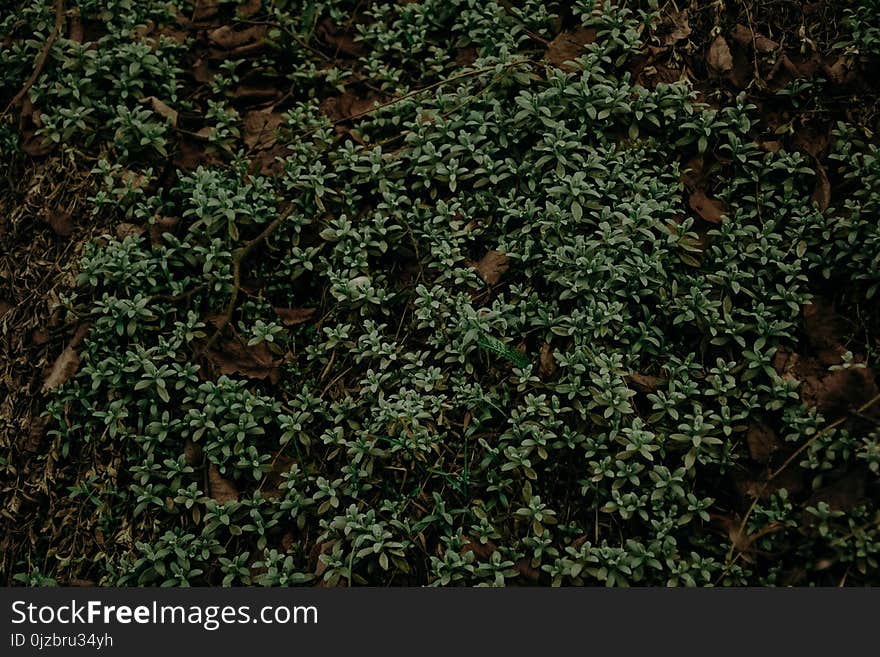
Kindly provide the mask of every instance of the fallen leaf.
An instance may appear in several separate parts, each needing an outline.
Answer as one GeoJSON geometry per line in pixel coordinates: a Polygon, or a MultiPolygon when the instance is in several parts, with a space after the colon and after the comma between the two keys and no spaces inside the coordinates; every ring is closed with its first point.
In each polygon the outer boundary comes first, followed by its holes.
{"type": "Polygon", "coordinates": [[[51,152],[54,148],[54,143],[46,139],[32,131],[22,131],[20,145],[20,149],[26,154],[32,157],[42,157],[51,152]]]}
{"type": "Polygon", "coordinates": [[[76,330],[73,336],[68,343],[68,347],[75,349],[79,346],[88,334],[92,324],[88,322],[78,325],[76,330]]]}
{"type": "Polygon", "coordinates": [[[82,44],[84,39],[84,32],[83,25],[78,13],[70,14],[69,21],[69,32],[68,39],[76,43],[82,44]]]}
{"type": "Polygon", "coordinates": [[[524,557],[519,559],[518,559],[514,565],[514,570],[526,579],[532,582],[538,582],[540,579],[540,572],[532,566],[530,560],[524,557]]]}
{"type": "Polygon", "coordinates": [[[756,477],[752,475],[733,475],[733,481],[737,492],[744,498],[753,499],[768,500],[772,495],[780,490],[785,489],[790,495],[796,495],[802,492],[806,488],[804,471],[799,467],[793,464],[768,481],[766,474],[756,477]]]}
{"type": "MultiPolygon", "coordinates": [[[[878,388],[872,371],[867,368],[853,368],[832,371],[822,375],[808,375],[801,378],[801,393],[803,402],[809,406],[813,406],[824,415],[835,415],[842,414],[864,403],[878,394],[878,388]]],[[[826,367],[819,367],[819,372],[827,372],[826,367]]]]}
{"type": "Polygon", "coordinates": [[[285,159],[289,153],[287,147],[282,144],[277,144],[268,149],[261,149],[256,151],[255,155],[251,157],[251,165],[249,169],[252,172],[267,176],[277,176],[283,172],[285,159]]]}
{"type": "Polygon", "coordinates": [[[807,502],[805,506],[816,506],[820,501],[828,504],[831,510],[847,512],[852,510],[866,495],[866,483],[865,470],[859,469],[854,469],[828,485],[816,491],[807,502]]]}
{"type": "Polygon", "coordinates": [[[731,33],[731,38],[738,44],[744,47],[754,48],[757,52],[764,53],[772,52],[778,49],[779,45],[778,43],[759,34],[754,33],[751,29],[741,24],[737,24],[731,33]]]}
{"type": "Polygon", "coordinates": [[[492,541],[488,540],[484,543],[477,540],[469,540],[465,543],[461,549],[461,555],[463,556],[469,552],[473,552],[478,561],[487,561],[491,556],[498,549],[496,544],[492,541]]]}
{"type": "Polygon", "coordinates": [[[458,66],[465,67],[471,66],[476,60],[478,56],[478,50],[473,46],[466,46],[466,47],[458,51],[454,61],[458,66]]]}
{"type": "Polygon", "coordinates": [[[490,250],[482,257],[480,261],[471,264],[478,274],[487,284],[492,285],[498,283],[502,274],[508,270],[509,266],[509,259],[507,255],[502,252],[495,250],[490,250]]]}
{"type": "Polygon", "coordinates": [[[543,343],[540,350],[539,363],[539,370],[542,375],[546,377],[552,376],[555,372],[557,368],[553,354],[553,349],[549,343],[543,343]]]}
{"type": "Polygon", "coordinates": [[[215,72],[212,68],[208,59],[201,57],[189,68],[189,70],[195,81],[201,84],[210,84],[213,80],[215,76],[215,72]]]}
{"type": "Polygon", "coordinates": [[[723,204],[718,200],[709,198],[703,190],[697,189],[689,196],[689,204],[692,209],[699,214],[700,217],[709,222],[716,224],[720,223],[725,213],[723,204]]]}
{"type": "Polygon", "coordinates": [[[130,236],[139,236],[143,234],[145,230],[143,227],[132,223],[122,222],[116,226],[116,237],[121,241],[130,236]]]}
{"type": "Polygon", "coordinates": [[[596,41],[597,37],[597,32],[594,28],[580,27],[572,31],[563,31],[550,42],[545,53],[545,59],[553,65],[564,70],[570,71],[577,70],[566,62],[574,61],[583,53],[585,46],[596,41]]]}
{"type": "Polygon", "coordinates": [[[34,418],[31,422],[28,434],[28,438],[23,450],[33,453],[37,452],[41,441],[45,433],[49,418],[34,418]]]}
{"type": "Polygon", "coordinates": [[[255,150],[269,148],[275,144],[276,140],[275,134],[276,130],[284,121],[283,114],[274,112],[274,108],[270,107],[266,109],[253,111],[245,113],[243,117],[243,141],[248,148],[255,150]]]}
{"type": "Polygon", "coordinates": [[[68,346],[62,352],[55,361],[49,374],[46,378],[43,385],[42,390],[45,393],[58,387],[64,384],[74,375],[78,368],[80,363],[77,352],[72,348],[68,346]]]}
{"type": "Polygon", "coordinates": [[[211,31],[208,35],[208,39],[215,45],[221,48],[229,50],[260,41],[266,33],[266,27],[261,25],[252,26],[241,30],[237,30],[227,24],[211,31]]]}
{"type": "Polygon", "coordinates": [[[691,35],[692,30],[689,24],[688,15],[688,10],[686,9],[678,13],[674,13],[669,16],[671,29],[670,33],[663,38],[664,45],[673,45],[679,41],[686,39],[691,35]]]}
{"type": "Polygon", "coordinates": [[[804,305],[802,310],[803,316],[803,330],[811,349],[820,354],[829,351],[833,352],[836,362],[840,362],[840,356],[844,350],[842,345],[848,330],[846,321],[838,314],[830,300],[821,296],[815,296],[810,303],[804,305]]]}
{"type": "Polygon", "coordinates": [[[219,11],[220,0],[196,0],[192,18],[193,22],[200,22],[208,20],[214,17],[219,11]]]}
{"type": "Polygon", "coordinates": [[[830,64],[823,65],[824,72],[832,83],[839,86],[845,86],[852,83],[856,80],[855,67],[853,60],[846,56],[841,56],[830,64]]]}
{"type": "Polygon", "coordinates": [[[185,171],[192,171],[196,169],[200,166],[211,166],[218,165],[220,161],[213,151],[204,147],[204,144],[199,142],[197,138],[189,137],[179,139],[177,151],[175,152],[173,163],[176,167],[185,171]]]}
{"type": "Polygon", "coordinates": [[[317,578],[321,578],[328,567],[327,563],[319,557],[331,553],[337,540],[330,540],[314,545],[310,552],[309,557],[310,567],[317,578]]]}
{"type": "Polygon", "coordinates": [[[172,232],[175,227],[180,221],[178,217],[161,216],[153,219],[148,228],[153,245],[158,246],[164,242],[162,236],[166,233],[172,232]]]}
{"type": "Polygon", "coordinates": [[[253,104],[263,103],[269,101],[280,99],[283,94],[282,91],[272,86],[254,86],[240,85],[230,95],[238,101],[253,104]]]}
{"type": "Polygon", "coordinates": [[[779,449],[781,445],[774,431],[762,422],[749,427],[746,437],[747,444],[751,458],[759,463],[766,463],[775,452],[779,449]]]}
{"type": "Polygon", "coordinates": [[[68,581],[68,585],[72,587],[87,588],[96,586],[96,582],[92,580],[88,580],[76,578],[72,578],[68,581]]]}
{"type": "Polygon", "coordinates": [[[274,358],[265,343],[249,346],[245,345],[241,340],[234,338],[221,341],[217,346],[208,352],[209,359],[218,373],[227,375],[238,374],[254,379],[267,379],[276,384],[280,375],[279,368],[283,361],[274,358]]]}
{"type": "Polygon", "coordinates": [[[732,70],[733,66],[733,60],[731,51],[725,39],[719,34],[712,43],[707,54],[707,62],[709,66],[715,73],[722,74],[732,70]]]}
{"type": "Polygon", "coordinates": [[[817,124],[817,122],[810,122],[796,129],[793,138],[793,145],[799,149],[807,153],[814,159],[821,159],[830,144],[831,138],[831,131],[830,126],[817,124]]]}
{"type": "Polygon", "coordinates": [[[816,167],[816,179],[812,199],[823,213],[827,210],[830,205],[831,197],[831,186],[824,168],[817,160],[816,167]]]}
{"type": "Polygon", "coordinates": [[[37,328],[31,333],[31,338],[34,344],[38,345],[42,345],[47,343],[51,339],[51,335],[49,331],[43,328],[37,328]]]}
{"type": "Polygon", "coordinates": [[[316,29],[316,35],[326,43],[334,47],[340,52],[353,57],[358,57],[364,54],[364,49],[361,43],[357,42],[350,32],[335,26],[329,18],[325,18],[316,29]]]}
{"type": "Polygon", "coordinates": [[[184,446],[184,454],[185,462],[189,465],[199,465],[203,462],[204,456],[204,452],[202,447],[190,439],[187,439],[184,446]]]}
{"type": "Polygon", "coordinates": [[[230,502],[238,501],[238,490],[232,482],[221,475],[218,468],[215,464],[210,464],[208,472],[209,488],[211,498],[221,505],[230,502]]]}
{"type": "Polygon", "coordinates": [[[43,219],[47,225],[49,225],[55,234],[61,237],[68,237],[73,234],[75,227],[72,216],[69,212],[58,210],[47,210],[43,212],[43,219]]]}
{"type": "Polygon", "coordinates": [[[776,522],[767,525],[760,530],[753,534],[747,534],[743,525],[742,519],[737,515],[733,517],[729,517],[716,514],[712,514],[712,519],[720,524],[726,533],[732,545],[743,559],[748,562],[754,561],[751,554],[757,551],[753,548],[754,544],[759,538],[783,529],[783,524],[776,522]]]}
{"type": "Polygon", "coordinates": [[[144,98],[140,101],[142,104],[147,105],[155,112],[167,120],[170,125],[175,126],[177,125],[178,117],[178,112],[156,97],[154,96],[149,96],[144,98]]]}
{"type": "Polygon", "coordinates": [[[274,310],[285,326],[295,326],[307,322],[316,312],[317,308],[301,308],[297,309],[276,307],[274,310]]]}
{"type": "Polygon", "coordinates": [[[248,18],[254,15],[260,11],[262,7],[262,0],[245,0],[237,7],[236,12],[239,17],[248,18]]]}
{"type": "Polygon", "coordinates": [[[352,93],[346,93],[336,97],[330,97],[326,98],[321,102],[319,107],[320,111],[333,121],[338,122],[347,119],[351,119],[358,118],[374,108],[379,99],[373,98],[362,99],[352,93]]]}
{"type": "Polygon", "coordinates": [[[637,391],[644,393],[653,393],[666,381],[663,379],[658,377],[636,373],[631,373],[626,376],[627,379],[637,391]]]}

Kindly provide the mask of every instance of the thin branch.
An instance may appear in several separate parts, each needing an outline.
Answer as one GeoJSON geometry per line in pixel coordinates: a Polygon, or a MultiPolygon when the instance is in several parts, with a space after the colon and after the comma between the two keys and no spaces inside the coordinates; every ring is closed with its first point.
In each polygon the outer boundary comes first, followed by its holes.
{"type": "MultiPolygon", "coordinates": [[[[746,525],[758,502],[768,485],[792,464],[797,458],[820,438],[828,434],[849,419],[850,413],[827,425],[810,438],[793,453],[789,457],[778,469],[772,472],[762,484],[760,490],[756,492],[755,498],[740,523],[739,534],[743,535],[746,525]]],[[[717,581],[723,579],[740,555],[739,552],[734,559],[733,554],[737,547],[732,544],[727,556],[727,564],[724,571],[717,581]]],[[[880,401],[880,393],[854,411],[859,416],[880,401]]]]}
{"type": "MultiPolygon", "coordinates": [[[[420,94],[459,80],[492,72],[498,69],[498,65],[471,70],[449,77],[426,86],[415,89],[407,93],[374,106],[365,110],[343,117],[332,122],[333,126],[363,117],[409,99],[420,94]]],[[[520,59],[501,65],[502,70],[523,64],[534,63],[533,59],[520,59]]],[[[321,127],[300,133],[300,137],[307,136],[317,131],[321,127]]]]}
{"type": "Polygon", "coordinates": [[[43,46],[36,61],[34,71],[19,91],[8,104],[0,116],[0,121],[4,118],[14,106],[21,102],[33,84],[37,81],[45,66],[52,47],[59,36],[64,21],[65,9],[64,0],[56,0],[55,5],[55,22],[52,31],[43,46]]]}
{"type": "Polygon", "coordinates": [[[233,289],[226,310],[217,323],[215,332],[198,353],[203,355],[213,346],[219,336],[229,323],[235,310],[241,287],[241,268],[244,261],[255,249],[266,241],[280,226],[287,217],[285,213],[274,220],[256,237],[246,243],[234,252],[232,261],[233,269],[233,289]]]}

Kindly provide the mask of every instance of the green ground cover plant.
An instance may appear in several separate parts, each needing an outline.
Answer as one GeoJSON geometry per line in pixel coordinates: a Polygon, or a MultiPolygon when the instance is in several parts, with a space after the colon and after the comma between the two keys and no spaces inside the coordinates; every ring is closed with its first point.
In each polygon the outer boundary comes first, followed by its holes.
{"type": "MultiPolygon", "coordinates": [[[[3,566],[16,583],[47,584],[85,580],[103,585],[650,585],[695,586],[880,584],[880,430],[876,412],[876,302],[880,285],[880,158],[869,112],[844,118],[814,98],[838,89],[833,62],[809,80],[795,59],[787,80],[711,93],[683,75],[659,81],[644,71],[647,48],[681,49],[693,27],[659,2],[357,2],[140,3],[123,0],[84,0],[65,5],[65,24],[77,21],[81,32],[62,31],[27,96],[29,117],[0,125],[3,156],[11,161],[52,149],[84,170],[83,218],[105,228],[84,243],[71,286],[58,296],[59,321],[80,336],[49,369],[38,460],[52,465],[45,483],[79,513],[64,540],[45,532],[3,566]],[[827,143],[812,153],[794,119],[803,105],[829,123],[827,143]],[[768,129],[769,103],[790,113],[768,129]]],[[[52,5],[9,3],[1,23],[0,86],[14,92],[24,84],[55,22],[52,5]]],[[[854,77],[880,55],[877,2],[869,0],[840,9],[841,36],[827,44],[854,77]]],[[[719,28],[707,35],[709,76],[736,75],[740,61],[725,62],[719,28]]],[[[15,439],[5,445],[0,471],[17,480],[15,439]]]]}

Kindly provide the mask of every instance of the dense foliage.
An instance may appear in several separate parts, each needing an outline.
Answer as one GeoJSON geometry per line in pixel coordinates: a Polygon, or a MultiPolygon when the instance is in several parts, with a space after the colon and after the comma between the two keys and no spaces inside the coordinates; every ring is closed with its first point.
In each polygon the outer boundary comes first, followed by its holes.
{"type": "MultiPolygon", "coordinates": [[[[88,245],[74,292],[63,300],[70,323],[89,323],[75,376],[50,395],[48,434],[62,460],[89,462],[66,487],[86,510],[97,550],[19,564],[20,581],[38,583],[86,575],[105,585],[459,584],[762,585],[878,582],[880,438],[875,422],[829,424],[865,399],[848,392],[844,403],[804,394],[804,372],[779,363],[816,348],[804,326],[804,306],[844,281],[853,304],[875,299],[880,285],[880,156],[857,126],[839,123],[826,164],[851,191],[822,208],[815,195],[817,162],[796,148],[764,148],[757,109],[743,94],[720,106],[708,106],[686,80],[645,86],[625,66],[643,48],[662,12],[650,2],[575,2],[571,18],[596,36],[568,66],[552,66],[540,57],[568,3],[450,0],[374,4],[361,15],[352,67],[325,63],[306,47],[323,18],[343,25],[357,2],[310,2],[302,13],[277,2],[263,10],[270,47],[262,56],[226,61],[198,98],[188,93],[187,42],[142,27],[172,23],[176,8],[118,0],[81,0],[77,11],[104,26],[93,43],[60,38],[29,98],[42,110],[40,136],[72,154],[93,154],[91,212],[127,227],[88,245]],[[255,162],[243,110],[232,90],[254,70],[290,89],[285,99],[264,112],[277,147],[267,161],[255,162]],[[167,168],[184,118],[198,115],[205,157],[191,166],[167,168]],[[376,100],[340,122],[320,101],[351,88],[376,100]],[[695,211],[690,181],[721,216],[716,222],[695,211]],[[862,493],[842,503],[832,493],[857,478],[862,493]],[[755,449],[755,431],[773,454],[755,449]]],[[[19,87],[53,23],[52,8],[34,2],[0,23],[0,34],[24,20],[34,33],[0,53],[2,85],[19,87]]],[[[877,354],[848,342],[811,377],[851,376],[868,387],[877,354]]],[[[878,49],[869,1],[848,13],[853,39],[839,48],[878,49]]],[[[3,125],[2,146],[15,149],[18,126],[3,125]]]]}

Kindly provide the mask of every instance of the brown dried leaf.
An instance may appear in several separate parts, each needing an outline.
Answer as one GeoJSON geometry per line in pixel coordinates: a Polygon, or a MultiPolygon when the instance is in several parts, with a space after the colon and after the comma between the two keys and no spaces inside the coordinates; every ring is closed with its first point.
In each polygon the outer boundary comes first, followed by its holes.
{"type": "Polygon", "coordinates": [[[39,448],[42,439],[45,434],[49,419],[47,418],[33,418],[30,425],[27,440],[23,450],[33,453],[37,452],[39,448]]]}
{"type": "Polygon", "coordinates": [[[461,555],[463,556],[469,552],[473,552],[477,560],[481,561],[485,561],[489,559],[493,553],[497,551],[497,546],[493,541],[488,540],[484,543],[477,540],[469,540],[465,543],[461,550],[461,555]]]}
{"type": "Polygon", "coordinates": [[[309,558],[310,566],[317,578],[321,578],[329,566],[320,557],[331,553],[337,541],[335,539],[314,545],[310,553],[309,558]]]}
{"type": "Polygon", "coordinates": [[[779,47],[778,43],[764,36],[758,35],[755,39],[754,45],[756,50],[761,53],[768,53],[776,51],[779,47]]]}
{"type": "Polygon", "coordinates": [[[723,74],[733,69],[733,58],[729,47],[723,36],[718,35],[710,46],[707,55],[707,63],[712,70],[718,74],[723,74]]]}
{"type": "Polygon", "coordinates": [[[80,363],[77,352],[72,347],[66,347],[58,357],[55,362],[49,374],[46,378],[43,385],[42,390],[45,393],[62,385],[66,382],[74,375],[78,368],[80,363]]]}
{"type": "Polygon", "coordinates": [[[204,456],[204,452],[202,447],[190,439],[187,439],[184,446],[184,454],[185,462],[189,465],[199,465],[203,462],[204,456]]]}
{"type": "Polygon", "coordinates": [[[78,13],[73,13],[69,18],[69,32],[68,39],[79,44],[83,43],[84,37],[84,30],[83,25],[78,13]]]}
{"type": "Polygon", "coordinates": [[[852,59],[846,56],[841,56],[829,65],[823,65],[824,72],[832,83],[839,86],[846,86],[852,84],[856,79],[855,65],[852,59]]]}
{"type": "Polygon", "coordinates": [[[334,25],[329,18],[325,18],[318,26],[316,30],[316,35],[326,43],[334,47],[340,52],[353,57],[358,57],[364,54],[364,49],[361,43],[357,42],[351,32],[345,30],[334,25]]]}
{"type": "Polygon", "coordinates": [[[47,210],[43,212],[43,219],[51,228],[55,234],[61,237],[68,237],[73,234],[75,227],[72,216],[69,212],[58,210],[47,210]]]}
{"type": "Polygon", "coordinates": [[[812,199],[823,213],[827,210],[830,205],[831,197],[831,185],[824,167],[817,161],[816,164],[816,179],[812,199]]]}
{"type": "Polygon", "coordinates": [[[324,99],[319,106],[321,112],[328,116],[332,121],[337,122],[347,119],[351,119],[358,118],[374,108],[379,99],[373,98],[363,99],[351,93],[347,92],[337,97],[329,97],[324,99]]]}
{"type": "Polygon", "coordinates": [[[266,26],[258,25],[249,27],[242,30],[237,30],[229,25],[225,25],[211,31],[208,35],[208,39],[218,47],[229,50],[260,41],[267,31],[266,26]]]}
{"type": "Polygon", "coordinates": [[[159,216],[149,226],[149,231],[152,243],[157,246],[163,243],[164,241],[162,237],[165,233],[172,232],[175,227],[179,222],[179,218],[177,217],[159,216]]]}
{"type": "Polygon", "coordinates": [[[821,501],[827,503],[832,510],[847,512],[851,510],[866,496],[866,485],[865,470],[855,469],[828,485],[816,491],[814,495],[808,501],[807,506],[814,506],[821,501]]]}
{"type": "Polygon", "coordinates": [[[802,383],[801,389],[803,402],[810,406],[814,406],[825,415],[845,413],[849,410],[862,404],[870,399],[879,392],[876,383],[872,370],[865,368],[853,368],[833,371],[822,377],[812,376],[806,376],[801,379],[802,383]]]}
{"type": "Polygon", "coordinates": [[[145,231],[145,227],[130,223],[124,222],[117,225],[116,230],[116,238],[123,241],[126,237],[132,236],[136,237],[142,235],[145,231]]]}
{"type": "Polygon", "coordinates": [[[167,120],[170,125],[175,126],[177,125],[178,117],[178,112],[153,95],[142,99],[140,102],[145,105],[149,105],[152,110],[167,120]]]}
{"type": "Polygon", "coordinates": [[[760,422],[751,426],[748,430],[746,439],[750,455],[752,459],[759,463],[766,463],[770,458],[781,446],[781,444],[773,430],[760,422]]]}
{"type": "Polygon", "coordinates": [[[653,393],[665,382],[664,379],[658,377],[636,373],[631,373],[626,377],[630,384],[638,391],[644,393],[653,393]]]}
{"type": "Polygon", "coordinates": [[[274,383],[278,381],[280,374],[278,370],[283,361],[274,359],[265,342],[251,346],[247,346],[238,339],[223,340],[219,345],[208,352],[208,357],[218,373],[227,375],[238,374],[254,379],[268,379],[274,383]]]}
{"type": "MultiPolygon", "coordinates": [[[[815,296],[810,303],[804,305],[802,310],[803,314],[803,329],[810,346],[817,352],[834,351],[839,355],[842,351],[842,345],[848,329],[846,321],[838,314],[830,300],[821,296],[815,296]]],[[[835,360],[839,362],[839,357],[835,360]]]]}
{"type": "Polygon", "coordinates": [[[594,28],[580,27],[572,31],[563,31],[549,43],[544,58],[553,65],[564,70],[572,71],[577,69],[566,63],[576,59],[583,53],[585,46],[596,41],[597,32],[594,28]]]}
{"type": "Polygon", "coordinates": [[[195,81],[201,84],[208,84],[212,82],[215,76],[215,73],[210,64],[206,58],[200,57],[196,61],[189,69],[189,70],[195,81]]]}
{"type": "Polygon", "coordinates": [[[236,12],[239,17],[248,18],[254,15],[260,11],[262,7],[262,0],[245,0],[237,7],[236,12]]]}
{"type": "Polygon", "coordinates": [[[767,53],[775,51],[780,45],[772,40],[759,34],[755,34],[751,29],[741,24],[737,24],[731,33],[731,39],[741,46],[750,48],[753,47],[758,53],[767,53]]]}
{"type": "Polygon", "coordinates": [[[192,17],[193,22],[199,22],[206,21],[214,17],[219,11],[220,0],[196,0],[195,7],[192,17]]]}
{"type": "Polygon", "coordinates": [[[821,159],[830,144],[831,138],[831,131],[829,126],[819,124],[818,122],[808,122],[796,130],[793,137],[793,145],[797,148],[807,153],[814,159],[821,159]]]}
{"type": "Polygon", "coordinates": [[[670,33],[663,38],[664,45],[673,45],[677,42],[688,38],[692,32],[688,18],[688,10],[686,9],[678,13],[669,15],[671,29],[670,33]]]}
{"type": "Polygon", "coordinates": [[[543,343],[540,350],[539,365],[539,370],[542,375],[546,377],[552,376],[555,372],[557,368],[553,354],[553,349],[549,343],[543,343]]]}
{"type": "Polygon", "coordinates": [[[288,153],[287,147],[282,144],[277,144],[268,149],[257,150],[251,160],[250,172],[258,173],[268,176],[276,176],[283,172],[284,168],[284,161],[288,153]]]}
{"type": "Polygon", "coordinates": [[[316,312],[317,308],[302,308],[296,309],[275,307],[274,310],[285,326],[295,326],[307,322],[316,312]]]}
{"type": "Polygon", "coordinates": [[[280,99],[283,94],[280,90],[272,86],[249,86],[243,85],[237,87],[230,95],[238,101],[253,104],[259,104],[280,99]]]}
{"type": "Polygon", "coordinates": [[[520,574],[524,578],[532,582],[538,582],[540,579],[540,572],[531,565],[531,561],[527,558],[524,557],[516,561],[514,565],[514,570],[520,574]]]}
{"type": "Polygon", "coordinates": [[[490,250],[477,262],[472,264],[477,273],[487,284],[492,285],[496,284],[500,279],[502,274],[508,270],[509,266],[509,259],[507,255],[502,252],[495,250],[490,250]]]}
{"type": "Polygon", "coordinates": [[[208,470],[209,488],[211,498],[221,505],[230,502],[238,501],[238,490],[232,482],[221,475],[218,468],[215,464],[211,464],[208,470]]]}
{"type": "Polygon", "coordinates": [[[88,334],[91,327],[90,323],[86,322],[77,326],[77,328],[73,336],[68,343],[68,347],[75,349],[79,346],[88,334]]]}
{"type": "Polygon", "coordinates": [[[49,331],[43,328],[37,328],[32,331],[31,338],[34,344],[38,345],[42,345],[47,343],[51,339],[51,335],[49,331]]]}
{"type": "Polygon", "coordinates": [[[697,189],[689,196],[689,204],[692,209],[699,214],[700,217],[706,221],[716,224],[720,223],[725,213],[724,205],[718,200],[709,198],[703,190],[697,189]]]}
{"type": "Polygon", "coordinates": [[[52,151],[55,146],[53,142],[44,139],[41,135],[37,135],[33,130],[26,130],[22,132],[20,144],[21,151],[32,157],[41,157],[46,155],[52,151]]]}
{"type": "Polygon", "coordinates": [[[270,107],[266,109],[253,111],[245,113],[243,119],[244,128],[243,141],[248,148],[258,150],[272,147],[276,143],[275,131],[284,121],[283,114],[274,112],[274,108],[270,107]]]}

